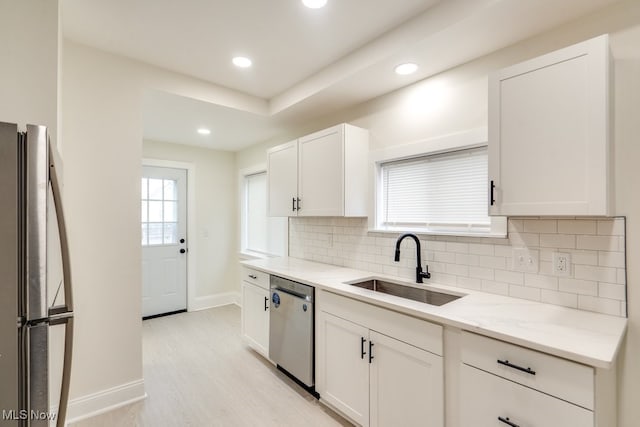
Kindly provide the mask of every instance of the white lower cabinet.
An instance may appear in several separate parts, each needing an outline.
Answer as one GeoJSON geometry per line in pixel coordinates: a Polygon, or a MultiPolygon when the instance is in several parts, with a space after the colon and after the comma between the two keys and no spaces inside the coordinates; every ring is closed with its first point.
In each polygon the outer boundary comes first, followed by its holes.
{"type": "Polygon", "coordinates": [[[442,409],[443,405],[443,378],[442,357],[420,349],[408,344],[370,330],[369,338],[372,348],[373,359],[370,365],[370,425],[375,427],[394,426],[415,426],[438,427],[443,425],[442,409]]]}
{"type": "MultiPolygon", "coordinates": [[[[346,298],[331,296],[344,306],[332,306],[320,293],[320,309],[317,313],[316,338],[316,388],[322,401],[340,412],[358,425],[367,426],[412,426],[443,427],[443,365],[442,356],[418,347],[442,339],[440,326],[346,298]],[[434,334],[431,338],[409,343],[393,338],[395,328],[403,339],[412,325],[417,335],[434,334]]],[[[439,351],[442,346],[435,345],[434,350],[439,351]]]]}
{"type": "Polygon", "coordinates": [[[595,383],[594,368],[512,344],[464,331],[462,337],[460,384],[460,426],[495,427],[540,427],[557,426],[592,427],[596,424],[594,410],[595,383]]]}
{"type": "Polygon", "coordinates": [[[490,427],[546,427],[553,426],[594,427],[594,413],[586,409],[475,368],[463,364],[461,375],[461,426],[490,427]]]}
{"type": "Polygon", "coordinates": [[[242,336],[245,342],[262,355],[268,358],[269,350],[269,289],[246,281],[242,281],[242,336]]]}
{"type": "Polygon", "coordinates": [[[323,311],[319,317],[323,333],[322,337],[316,337],[318,344],[317,360],[322,366],[322,384],[321,399],[333,406],[353,421],[361,425],[369,425],[369,365],[366,356],[368,336],[369,332],[367,328],[332,315],[323,311]]]}

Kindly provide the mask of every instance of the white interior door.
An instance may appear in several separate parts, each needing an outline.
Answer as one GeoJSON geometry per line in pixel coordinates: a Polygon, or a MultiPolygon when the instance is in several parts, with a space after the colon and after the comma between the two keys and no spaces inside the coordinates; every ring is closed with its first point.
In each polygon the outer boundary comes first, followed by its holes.
{"type": "Polygon", "coordinates": [[[142,311],[143,317],[151,316],[183,310],[187,309],[187,240],[186,229],[187,217],[186,184],[187,179],[186,170],[180,169],[144,166],[142,175],[141,198],[142,256],[143,287],[142,294],[143,300],[142,311]]]}

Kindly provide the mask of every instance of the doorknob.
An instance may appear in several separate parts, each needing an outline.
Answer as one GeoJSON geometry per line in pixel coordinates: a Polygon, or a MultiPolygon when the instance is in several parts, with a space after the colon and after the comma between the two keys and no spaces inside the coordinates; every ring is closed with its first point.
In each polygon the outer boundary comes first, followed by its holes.
{"type": "Polygon", "coordinates": [[[186,253],[186,249],[182,248],[179,252],[182,254],[186,253]]]}

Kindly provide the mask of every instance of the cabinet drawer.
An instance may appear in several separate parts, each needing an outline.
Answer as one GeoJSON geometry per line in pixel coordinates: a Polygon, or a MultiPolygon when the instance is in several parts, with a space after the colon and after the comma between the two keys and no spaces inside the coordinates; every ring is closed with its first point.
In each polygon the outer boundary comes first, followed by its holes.
{"type": "Polygon", "coordinates": [[[594,409],[594,375],[593,368],[577,363],[504,342],[464,331],[462,335],[462,361],[466,364],[497,375],[592,410],[594,409]]]}
{"type": "Polygon", "coordinates": [[[512,426],[529,427],[594,427],[594,412],[520,385],[510,381],[466,365],[462,365],[461,378],[461,406],[460,421],[462,426],[491,427],[508,427],[512,426]]]}
{"type": "Polygon", "coordinates": [[[246,267],[242,267],[242,280],[252,283],[265,289],[269,289],[269,274],[256,270],[246,267]]]}

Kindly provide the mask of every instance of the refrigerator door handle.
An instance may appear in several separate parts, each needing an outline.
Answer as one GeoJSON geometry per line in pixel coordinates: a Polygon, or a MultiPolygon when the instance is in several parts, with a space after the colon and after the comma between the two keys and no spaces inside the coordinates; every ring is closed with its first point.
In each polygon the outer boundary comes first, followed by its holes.
{"type": "Polygon", "coordinates": [[[73,342],[74,320],[72,312],[50,320],[50,325],[65,324],[64,357],[63,363],[62,382],[57,416],[56,427],[65,427],[67,410],[69,399],[69,391],[71,372],[72,358],[73,342]]]}
{"type": "Polygon", "coordinates": [[[69,391],[71,371],[74,329],[72,283],[68,241],[64,213],[62,208],[60,186],[57,172],[55,166],[57,158],[56,153],[49,143],[49,180],[50,180],[60,239],[65,302],[65,306],[53,307],[50,310],[50,324],[56,324],[65,323],[65,336],[63,370],[60,398],[56,423],[57,427],[64,427],[66,419],[67,408],[69,399],[69,391]]]}
{"type": "Polygon", "coordinates": [[[64,212],[62,207],[60,187],[57,173],[55,166],[57,155],[49,144],[49,157],[50,169],[49,178],[51,185],[54,206],[56,214],[61,249],[62,267],[65,302],[68,311],[73,311],[72,281],[71,276],[69,250],[64,212]]]}

